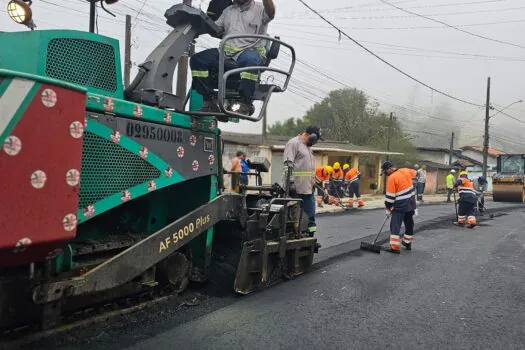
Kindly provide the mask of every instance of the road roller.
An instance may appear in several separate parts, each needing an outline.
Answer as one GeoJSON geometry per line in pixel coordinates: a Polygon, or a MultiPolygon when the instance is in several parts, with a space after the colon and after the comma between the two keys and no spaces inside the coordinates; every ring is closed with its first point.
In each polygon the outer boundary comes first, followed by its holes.
{"type": "MultiPolygon", "coordinates": [[[[113,38],[90,32],[71,30],[35,30],[36,17],[30,18],[31,2],[9,1],[9,13],[31,30],[0,33],[0,55],[0,260],[0,332],[32,324],[47,328],[60,323],[65,315],[130,296],[146,294],[168,284],[174,292],[182,292],[190,282],[205,283],[213,273],[213,258],[232,266],[232,291],[245,294],[304,273],[311,266],[316,248],[316,239],[308,234],[302,201],[287,195],[288,183],[268,185],[241,186],[238,192],[224,192],[222,157],[223,143],[217,122],[261,121],[272,93],[285,93],[295,62],[294,48],[276,37],[256,34],[221,37],[218,27],[203,11],[184,4],[174,5],[165,11],[166,22],[172,29],[166,37],[138,67],[138,73],[128,86],[123,86],[119,42],[113,38]],[[192,89],[181,94],[172,92],[174,76],[179,62],[197,37],[205,34],[220,38],[218,71],[214,72],[218,83],[213,98],[219,109],[212,113],[201,112],[203,97],[192,89]],[[258,67],[239,67],[225,55],[225,42],[238,37],[266,42],[266,60],[258,67]],[[260,105],[259,113],[241,114],[232,105],[239,96],[238,89],[241,73],[247,71],[257,76],[254,102],[260,105]],[[271,63],[284,48],[291,58],[288,69],[273,68],[271,63]],[[283,76],[282,84],[264,83],[260,76],[266,71],[283,76]]],[[[268,171],[271,164],[264,159],[250,163],[256,173],[268,171]]],[[[103,9],[116,1],[90,0],[91,12],[98,1],[103,9]]]]}
{"type": "Polygon", "coordinates": [[[492,184],[493,188],[493,200],[500,202],[518,202],[525,203],[525,154],[506,154],[498,156],[497,161],[497,173],[493,178],[492,184]]]}

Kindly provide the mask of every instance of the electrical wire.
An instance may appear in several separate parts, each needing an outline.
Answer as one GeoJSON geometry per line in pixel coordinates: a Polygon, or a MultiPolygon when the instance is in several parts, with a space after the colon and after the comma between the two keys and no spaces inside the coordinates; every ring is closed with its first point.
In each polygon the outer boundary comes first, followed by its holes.
{"type": "Polygon", "coordinates": [[[522,120],[515,117],[511,115],[510,115],[502,110],[501,110],[497,108],[493,107],[494,109],[494,110],[498,111],[498,113],[502,114],[518,122],[525,124],[525,121],[522,120]]]}
{"type": "MultiPolygon", "coordinates": [[[[503,12],[521,10],[525,9],[524,5],[523,6],[508,8],[496,9],[487,9],[472,11],[466,11],[460,12],[460,11],[440,13],[426,14],[424,16],[435,16],[439,17],[444,16],[450,16],[465,15],[483,13],[488,13],[503,12]]],[[[333,19],[350,20],[397,20],[417,17],[419,16],[412,14],[407,15],[387,16],[370,16],[338,17],[333,17],[333,19]]],[[[299,20],[307,20],[318,19],[315,17],[301,17],[299,18],[293,18],[294,21],[299,20]]]]}
{"type": "Polygon", "coordinates": [[[475,33],[462,29],[456,26],[451,25],[445,22],[423,15],[404,9],[400,7],[385,0],[379,0],[382,2],[401,11],[438,23],[439,23],[453,29],[475,37],[494,42],[520,48],[525,49],[525,46],[501,40],[488,37],[475,33]]]}
{"type": "MultiPolygon", "coordinates": [[[[502,2],[507,0],[483,0],[485,1],[469,2],[452,3],[444,4],[424,5],[405,7],[408,9],[417,9],[430,8],[447,7],[461,6],[472,5],[477,5],[481,4],[488,3],[502,2]]],[[[377,8],[361,10],[355,10],[355,7],[351,6],[347,6],[343,7],[326,9],[319,10],[319,12],[324,13],[330,13],[353,12],[359,12],[357,13],[366,12],[376,12],[393,11],[396,9],[390,8],[377,8]]],[[[292,19],[291,15],[304,14],[307,12],[292,12],[287,17],[292,19]]]]}
{"type": "Polygon", "coordinates": [[[459,98],[458,98],[443,91],[436,89],[407,73],[378,55],[340,29],[326,18],[311,7],[303,0],[297,0],[321,18],[331,26],[338,31],[340,35],[343,35],[347,38],[384,63],[400,73],[435,92],[452,99],[460,102],[475,106],[482,106],[479,104],[475,103],[459,98]]]}
{"type": "Polygon", "coordinates": [[[137,19],[140,15],[141,14],[146,3],[146,0],[143,0],[142,3],[141,7],[140,8],[135,17],[135,22],[134,27],[137,23],[137,19]]]}

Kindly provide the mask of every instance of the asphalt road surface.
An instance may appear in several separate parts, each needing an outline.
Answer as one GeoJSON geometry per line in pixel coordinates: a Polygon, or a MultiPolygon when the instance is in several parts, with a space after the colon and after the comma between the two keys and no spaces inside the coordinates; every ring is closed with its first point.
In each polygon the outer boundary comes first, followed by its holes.
{"type": "Polygon", "coordinates": [[[525,279],[522,274],[525,269],[525,208],[509,210],[517,205],[490,203],[490,208],[509,213],[492,219],[487,215],[474,230],[453,226],[454,213],[452,205],[422,206],[416,221],[414,249],[399,256],[383,252],[379,255],[357,250],[361,239],[376,234],[384,218],[382,210],[353,211],[344,215],[327,215],[318,218],[319,239],[323,245],[312,272],[264,291],[241,297],[236,296],[217,278],[205,287],[194,306],[181,305],[180,301],[172,301],[116,319],[29,344],[27,348],[36,349],[214,349],[313,349],[321,347],[327,349],[439,348],[506,349],[525,348],[525,279]]]}
{"type": "Polygon", "coordinates": [[[474,230],[443,224],[427,231],[415,239],[413,251],[404,251],[399,256],[383,252],[379,255],[365,252],[360,252],[328,267],[261,293],[254,294],[234,304],[134,345],[129,349],[169,349],[175,347],[186,349],[267,349],[271,348],[288,349],[382,349],[386,348],[409,349],[441,349],[445,348],[492,349],[525,349],[525,279],[522,274],[525,269],[525,212],[522,210],[486,221],[474,230]]]}

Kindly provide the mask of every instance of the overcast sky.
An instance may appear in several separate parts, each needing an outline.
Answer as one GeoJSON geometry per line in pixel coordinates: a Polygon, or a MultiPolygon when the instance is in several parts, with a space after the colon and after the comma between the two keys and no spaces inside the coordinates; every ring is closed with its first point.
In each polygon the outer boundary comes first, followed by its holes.
{"type": "MultiPolygon", "coordinates": [[[[306,2],[347,33],[396,66],[435,88],[454,96],[481,105],[485,104],[486,82],[488,75],[492,78],[492,103],[500,108],[525,97],[525,40],[522,35],[525,31],[525,1],[519,0],[388,0],[392,3],[409,11],[428,16],[477,34],[524,47],[523,48],[478,38],[393,8],[378,0],[306,0],[306,2]]],[[[446,118],[453,118],[463,128],[462,143],[481,144],[483,128],[484,109],[446,98],[418,84],[389,67],[344,37],[339,40],[339,33],[296,0],[274,0],[277,8],[276,19],[270,24],[269,32],[294,45],[299,59],[289,91],[273,96],[268,112],[269,124],[291,117],[301,117],[315,102],[319,102],[331,90],[348,86],[363,90],[373,99],[378,101],[385,112],[395,111],[400,120],[411,120],[412,129],[419,130],[423,127],[422,120],[444,109],[448,109],[446,118]]],[[[164,22],[163,14],[166,9],[181,1],[147,0],[143,7],[143,0],[120,0],[118,4],[109,6],[118,16],[114,18],[99,10],[98,33],[120,39],[123,45],[125,13],[132,15],[133,31],[132,61],[137,64],[144,60],[170,29],[164,22]]],[[[34,20],[40,30],[61,28],[88,30],[88,3],[83,0],[33,0],[34,20]]],[[[520,123],[500,114],[490,120],[494,137],[492,144],[497,145],[508,139],[525,151],[525,141],[520,130],[525,130],[525,103],[520,103],[505,111],[524,122],[520,123]]],[[[1,0],[0,31],[18,31],[26,29],[10,21],[5,11],[8,0],[1,0]]],[[[443,142],[447,143],[445,135],[452,131],[451,124],[432,118],[436,122],[430,126],[426,125],[424,132],[443,135],[443,142]]],[[[248,122],[222,126],[225,130],[258,133],[261,127],[248,122]]],[[[198,39],[198,50],[215,45],[214,41],[205,36],[198,39]]],[[[194,0],[193,6],[206,9],[208,1],[194,0]]],[[[284,66],[287,56],[283,55],[278,65],[284,66]]],[[[425,141],[421,134],[418,143],[425,141]]]]}

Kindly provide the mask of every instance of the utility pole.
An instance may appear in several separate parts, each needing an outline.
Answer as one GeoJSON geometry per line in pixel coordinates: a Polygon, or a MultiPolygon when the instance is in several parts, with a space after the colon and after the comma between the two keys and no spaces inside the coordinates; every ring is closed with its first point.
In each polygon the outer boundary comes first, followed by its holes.
{"type": "Polygon", "coordinates": [[[490,77],[488,77],[487,82],[486,108],[485,123],[485,127],[483,155],[483,175],[486,179],[487,175],[487,161],[488,157],[489,139],[489,124],[490,114],[489,116],[490,110],[490,77]]]}
{"type": "Polygon", "coordinates": [[[125,26],[125,54],[124,77],[124,83],[125,87],[128,87],[130,83],[131,61],[131,17],[130,15],[126,15],[125,26]]]}
{"type": "Polygon", "coordinates": [[[262,140],[263,144],[264,144],[267,138],[267,109],[265,109],[263,114],[262,121],[262,140]]]}
{"type": "MultiPolygon", "coordinates": [[[[388,131],[387,146],[387,151],[390,151],[391,136],[392,132],[392,127],[394,116],[394,112],[391,112],[390,114],[390,118],[388,131]]],[[[386,159],[389,160],[389,156],[388,154],[386,159]]]]}
{"type": "Polygon", "coordinates": [[[454,147],[454,137],[455,133],[453,131],[451,134],[450,146],[449,155],[449,165],[453,164],[452,163],[452,158],[454,147]]]}
{"type": "MultiPolygon", "coordinates": [[[[183,105],[186,97],[187,80],[188,68],[188,57],[192,56],[193,50],[193,44],[190,44],[187,55],[184,55],[180,57],[178,64],[177,82],[176,89],[176,95],[179,97],[181,105],[178,107],[182,110],[185,106],[183,105]]],[[[190,6],[192,5],[192,0],[183,0],[183,4],[190,6]]]]}
{"type": "MultiPolygon", "coordinates": [[[[390,146],[392,133],[392,129],[394,118],[394,112],[391,112],[390,115],[389,125],[388,129],[387,142],[387,151],[390,151],[390,146]]],[[[386,176],[384,176],[383,179],[383,194],[386,194],[386,176]]],[[[386,159],[388,162],[389,158],[389,154],[387,154],[386,159]]]]}
{"type": "Polygon", "coordinates": [[[90,0],[90,9],[89,28],[89,32],[94,33],[95,27],[95,23],[96,5],[96,0],[90,0]]]}

